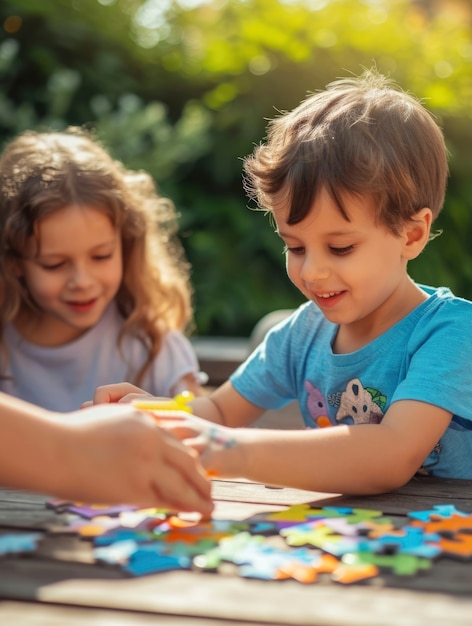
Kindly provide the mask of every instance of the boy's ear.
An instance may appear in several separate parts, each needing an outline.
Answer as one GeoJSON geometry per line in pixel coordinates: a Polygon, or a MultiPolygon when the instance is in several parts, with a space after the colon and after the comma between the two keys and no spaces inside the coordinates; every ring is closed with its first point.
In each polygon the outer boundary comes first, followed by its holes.
{"type": "Polygon", "coordinates": [[[432,212],[429,208],[425,207],[416,213],[414,219],[407,224],[404,228],[405,245],[404,246],[404,258],[408,260],[416,258],[423,250],[429,240],[432,221],[432,212]]]}

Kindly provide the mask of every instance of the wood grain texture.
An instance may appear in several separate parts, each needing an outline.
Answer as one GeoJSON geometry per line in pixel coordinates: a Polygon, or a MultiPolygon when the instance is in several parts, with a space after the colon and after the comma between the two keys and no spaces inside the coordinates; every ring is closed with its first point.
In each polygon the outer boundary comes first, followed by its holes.
{"type": "MultiPolygon", "coordinates": [[[[431,570],[412,577],[401,577],[386,573],[362,584],[342,586],[322,577],[318,584],[306,585],[293,581],[270,581],[250,580],[231,575],[183,571],[131,578],[117,568],[91,564],[90,543],[77,538],[58,534],[48,537],[36,555],[21,557],[9,556],[0,560],[0,624],[55,626],[59,624],[78,625],[79,621],[97,625],[136,626],[151,624],[193,626],[281,625],[356,626],[458,626],[472,623],[472,563],[449,559],[439,559],[431,570]]],[[[318,506],[339,505],[380,510],[400,521],[408,511],[430,509],[436,504],[450,503],[467,512],[472,512],[472,481],[452,481],[417,477],[396,492],[373,497],[350,497],[291,489],[275,489],[243,480],[213,481],[213,494],[216,501],[215,518],[240,520],[305,502],[318,506]]],[[[0,489],[0,532],[44,527],[57,517],[45,507],[47,497],[0,489]]]]}

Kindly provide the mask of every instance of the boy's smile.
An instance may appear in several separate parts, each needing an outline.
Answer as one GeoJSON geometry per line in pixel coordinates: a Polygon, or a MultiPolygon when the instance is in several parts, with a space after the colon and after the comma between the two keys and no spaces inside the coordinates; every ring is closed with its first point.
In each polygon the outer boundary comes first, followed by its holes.
{"type": "Polygon", "coordinates": [[[39,222],[37,232],[38,248],[34,237],[28,243],[27,256],[18,262],[18,272],[22,277],[32,298],[41,310],[37,314],[24,311],[20,316],[16,329],[29,341],[46,346],[62,345],[76,338],[99,321],[106,307],[115,296],[122,281],[122,256],[120,235],[106,214],[96,208],[71,205],[50,214],[39,222]]]}
{"type": "Polygon", "coordinates": [[[409,279],[407,272],[407,261],[415,256],[410,245],[416,236],[410,234],[418,229],[417,223],[402,228],[398,237],[375,219],[375,206],[373,198],[344,194],[343,198],[349,221],[343,215],[327,191],[323,189],[316,199],[308,216],[298,223],[289,225],[285,222],[286,214],[285,208],[273,210],[279,235],[286,244],[286,265],[288,275],[297,288],[309,299],[316,303],[328,320],[340,326],[335,347],[338,352],[350,351],[357,349],[386,330],[409,312],[427,296],[409,279]]]}

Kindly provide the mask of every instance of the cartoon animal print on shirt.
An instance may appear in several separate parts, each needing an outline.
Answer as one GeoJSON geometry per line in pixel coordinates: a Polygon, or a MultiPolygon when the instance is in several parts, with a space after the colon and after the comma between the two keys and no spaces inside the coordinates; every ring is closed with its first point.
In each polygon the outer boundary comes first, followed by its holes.
{"type": "Polygon", "coordinates": [[[336,421],[341,421],[351,418],[354,424],[378,424],[383,417],[386,398],[376,390],[364,387],[359,379],[353,379],[347,384],[346,389],[341,395],[340,405],[336,415],[336,421]]]}
{"type": "Polygon", "coordinates": [[[320,390],[313,385],[310,381],[305,381],[305,388],[308,393],[307,402],[307,409],[313,421],[306,426],[310,428],[317,427],[325,427],[333,425],[330,419],[325,400],[320,390]]]}

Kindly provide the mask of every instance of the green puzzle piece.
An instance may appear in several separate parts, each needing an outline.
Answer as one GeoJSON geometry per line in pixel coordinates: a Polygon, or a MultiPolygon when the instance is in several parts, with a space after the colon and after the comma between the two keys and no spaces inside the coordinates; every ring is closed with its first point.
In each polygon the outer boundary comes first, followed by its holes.
{"type": "Polygon", "coordinates": [[[400,553],[393,555],[381,555],[368,552],[363,552],[359,553],[346,555],[342,558],[342,562],[348,565],[367,564],[375,565],[381,568],[390,568],[394,574],[404,576],[409,576],[417,574],[421,570],[426,570],[432,568],[432,561],[427,559],[408,554],[400,553]]]}

